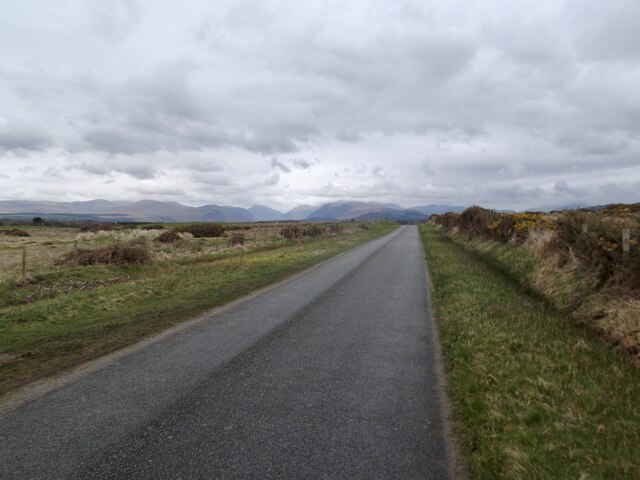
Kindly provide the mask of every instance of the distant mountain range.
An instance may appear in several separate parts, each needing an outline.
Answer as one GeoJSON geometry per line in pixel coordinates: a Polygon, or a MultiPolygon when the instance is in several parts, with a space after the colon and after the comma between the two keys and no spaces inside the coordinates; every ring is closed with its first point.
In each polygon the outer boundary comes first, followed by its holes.
{"type": "Polygon", "coordinates": [[[14,217],[26,218],[40,216],[47,218],[122,221],[177,222],[197,221],[202,222],[212,221],[219,222],[245,222],[287,220],[329,221],[344,220],[371,220],[384,219],[401,221],[414,220],[424,220],[434,213],[443,213],[449,211],[463,211],[464,207],[457,206],[435,205],[419,206],[407,209],[394,204],[386,204],[375,202],[345,201],[332,202],[314,206],[310,205],[300,205],[285,213],[262,205],[255,205],[247,209],[226,205],[207,205],[199,207],[186,206],[176,202],[164,202],[152,200],[144,200],[136,202],[116,201],[97,199],[82,202],[16,201],[0,201],[0,217],[14,217]]]}

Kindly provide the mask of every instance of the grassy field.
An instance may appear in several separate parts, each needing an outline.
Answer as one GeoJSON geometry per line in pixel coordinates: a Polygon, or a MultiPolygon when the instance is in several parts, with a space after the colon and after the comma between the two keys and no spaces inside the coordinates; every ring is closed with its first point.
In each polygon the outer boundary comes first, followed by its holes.
{"type": "MultiPolygon", "coordinates": [[[[428,268],[433,282],[433,301],[442,348],[456,432],[471,478],[486,479],[640,479],[640,375],[629,359],[616,355],[593,332],[575,326],[568,318],[483,259],[481,253],[465,251],[432,225],[421,226],[428,268]]],[[[512,259],[524,275],[531,270],[531,257],[511,250],[512,259]]]]}
{"type": "Polygon", "coordinates": [[[279,225],[261,224],[242,231],[246,239],[245,245],[229,246],[229,238],[187,239],[194,247],[180,249],[175,245],[156,244],[150,240],[160,232],[137,230],[88,233],[66,228],[32,228],[29,237],[0,236],[0,258],[3,266],[0,286],[0,393],[121,347],[260,288],[390,231],[396,226],[384,223],[370,223],[367,230],[357,224],[345,224],[342,232],[295,240],[281,239],[279,225]],[[152,253],[151,261],[144,264],[115,264],[80,266],[68,261],[58,262],[73,253],[74,241],[86,248],[128,241],[133,237],[146,244],[152,253]],[[28,254],[28,279],[21,279],[21,257],[14,252],[20,252],[26,246],[28,254]]]}

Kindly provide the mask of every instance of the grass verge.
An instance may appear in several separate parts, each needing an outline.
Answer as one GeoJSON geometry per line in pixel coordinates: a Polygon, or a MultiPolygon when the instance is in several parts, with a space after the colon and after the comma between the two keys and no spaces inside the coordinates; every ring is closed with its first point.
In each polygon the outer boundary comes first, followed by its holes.
{"type": "MultiPolygon", "coordinates": [[[[628,360],[617,356],[592,333],[576,327],[562,315],[477,256],[466,252],[430,224],[421,227],[426,258],[433,284],[433,302],[441,341],[455,428],[471,477],[479,479],[507,478],[512,479],[621,479],[640,478],[640,376],[628,360]]],[[[523,273],[529,269],[527,259],[521,259],[523,273]]]]}
{"type": "Polygon", "coordinates": [[[0,369],[0,395],[28,382],[133,343],[143,338],[284,278],[390,231],[396,226],[376,222],[370,229],[273,249],[205,261],[176,263],[169,268],[153,270],[126,283],[116,283],[97,289],[74,292],[31,303],[0,308],[0,355],[4,356],[0,369]]]}

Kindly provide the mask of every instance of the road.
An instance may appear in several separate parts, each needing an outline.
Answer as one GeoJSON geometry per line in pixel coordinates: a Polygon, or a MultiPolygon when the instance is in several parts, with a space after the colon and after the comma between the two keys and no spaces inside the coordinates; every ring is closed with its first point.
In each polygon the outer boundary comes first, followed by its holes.
{"type": "Polygon", "coordinates": [[[59,387],[0,416],[0,478],[210,479],[217,478],[278,478],[451,479],[450,461],[432,322],[429,311],[423,253],[417,227],[405,226],[265,291],[190,323],[187,327],[99,364],[87,373],[59,383],[59,387]]]}

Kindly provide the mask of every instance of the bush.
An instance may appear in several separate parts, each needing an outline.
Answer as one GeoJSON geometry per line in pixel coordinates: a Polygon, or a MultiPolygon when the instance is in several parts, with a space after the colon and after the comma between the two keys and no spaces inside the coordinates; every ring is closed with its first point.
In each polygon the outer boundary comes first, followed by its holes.
{"type": "Polygon", "coordinates": [[[139,242],[129,242],[124,244],[119,244],[93,249],[78,249],[77,252],[72,252],[66,257],[66,261],[79,264],[83,266],[99,264],[140,264],[148,262],[151,258],[149,250],[147,246],[139,242]]]}
{"type": "Polygon", "coordinates": [[[494,236],[490,226],[499,220],[499,215],[493,210],[485,209],[478,206],[473,206],[460,213],[458,226],[460,230],[466,233],[471,237],[477,237],[490,238],[494,236]]]}
{"type": "Polygon", "coordinates": [[[317,224],[309,224],[304,227],[303,232],[303,236],[314,237],[318,237],[323,235],[324,233],[324,228],[321,226],[317,224]]]}
{"type": "Polygon", "coordinates": [[[344,231],[344,226],[339,224],[331,224],[329,227],[329,232],[333,234],[338,234],[344,231]]]}
{"type": "Polygon", "coordinates": [[[609,282],[628,286],[635,290],[640,289],[640,252],[635,241],[640,233],[634,221],[619,215],[581,211],[572,211],[563,213],[557,220],[557,231],[559,239],[565,247],[565,255],[575,254],[584,266],[595,273],[602,284],[609,282]],[[621,237],[623,228],[629,228],[632,233],[632,243],[635,243],[628,254],[623,254],[621,237]]]}
{"type": "Polygon", "coordinates": [[[145,225],[140,227],[140,229],[145,230],[160,230],[164,229],[164,226],[161,224],[151,224],[149,225],[145,225]]]}
{"type": "Polygon", "coordinates": [[[500,213],[498,219],[493,223],[489,225],[493,239],[503,242],[506,242],[512,239],[519,243],[524,243],[532,231],[541,231],[555,230],[556,226],[554,221],[550,219],[547,215],[537,212],[526,212],[524,213],[500,213]]]}
{"type": "Polygon", "coordinates": [[[225,227],[219,223],[200,223],[196,224],[181,226],[175,228],[176,232],[183,233],[188,233],[192,234],[196,238],[203,238],[222,237],[225,231],[225,227]]]}
{"type": "Polygon", "coordinates": [[[155,242],[164,243],[172,243],[178,240],[179,238],[178,232],[174,229],[171,229],[166,231],[162,233],[154,240],[155,242]]]}
{"type": "Polygon", "coordinates": [[[280,234],[286,239],[298,239],[303,237],[303,230],[297,225],[290,225],[281,229],[280,234]]]}
{"type": "Polygon", "coordinates": [[[460,216],[461,215],[457,213],[450,212],[443,214],[435,214],[431,215],[430,221],[447,229],[451,229],[457,227],[460,216]]]}
{"type": "Polygon", "coordinates": [[[240,233],[235,233],[231,235],[230,240],[230,245],[233,246],[240,245],[244,245],[245,241],[245,237],[244,234],[240,233]]]}
{"type": "Polygon", "coordinates": [[[369,228],[370,227],[366,224],[360,224],[359,228],[364,231],[364,230],[368,230],[369,228]]]}
{"type": "Polygon", "coordinates": [[[30,234],[26,231],[21,229],[17,229],[13,229],[3,230],[3,233],[8,236],[23,237],[30,237],[30,234]]]}

